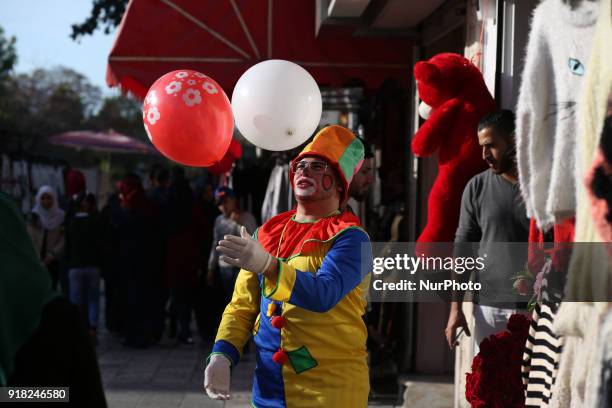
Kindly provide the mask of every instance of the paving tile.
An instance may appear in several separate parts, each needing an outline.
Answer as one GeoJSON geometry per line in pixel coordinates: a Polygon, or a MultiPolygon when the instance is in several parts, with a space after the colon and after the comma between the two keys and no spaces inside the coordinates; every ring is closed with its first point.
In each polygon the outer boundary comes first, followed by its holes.
{"type": "MultiPolygon", "coordinates": [[[[191,347],[180,346],[172,339],[165,339],[158,345],[145,350],[136,350],[124,348],[120,337],[112,335],[102,329],[99,333],[100,344],[97,350],[98,360],[109,408],[241,408],[248,407],[251,398],[252,378],[255,362],[252,345],[251,351],[232,372],[231,394],[233,398],[228,401],[216,401],[208,398],[203,388],[204,368],[204,359],[210,351],[210,343],[204,345],[191,347]]],[[[376,408],[391,408],[391,405],[377,405],[376,408]]],[[[433,405],[424,408],[434,408],[433,405]]]]}

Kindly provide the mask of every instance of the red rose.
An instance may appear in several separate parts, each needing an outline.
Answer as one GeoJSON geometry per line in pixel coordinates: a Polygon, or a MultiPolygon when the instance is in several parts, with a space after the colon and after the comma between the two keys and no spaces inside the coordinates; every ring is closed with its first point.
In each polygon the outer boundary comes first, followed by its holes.
{"type": "Polygon", "coordinates": [[[515,281],[513,285],[519,295],[523,295],[524,296],[529,294],[530,288],[529,282],[525,279],[524,278],[520,278],[515,281]]]}
{"type": "Polygon", "coordinates": [[[479,381],[479,377],[478,374],[474,374],[466,373],[466,401],[471,402],[477,398],[477,385],[479,381]]]}
{"type": "Polygon", "coordinates": [[[510,332],[515,333],[528,333],[531,321],[523,314],[513,314],[509,319],[507,324],[507,328],[510,332]]]}
{"type": "Polygon", "coordinates": [[[530,322],[522,315],[513,315],[508,324],[508,329],[490,336],[482,341],[480,345],[480,352],[474,359],[472,363],[472,373],[466,373],[466,398],[472,407],[503,408],[524,408],[524,387],[521,374],[521,364],[530,322]]]}
{"type": "Polygon", "coordinates": [[[491,357],[494,351],[493,348],[490,338],[484,338],[480,344],[479,347],[480,350],[479,353],[483,359],[486,359],[491,357]]]}
{"type": "Polygon", "coordinates": [[[479,399],[475,399],[475,400],[471,402],[471,407],[474,408],[487,408],[487,403],[479,399]]]}
{"type": "Polygon", "coordinates": [[[472,372],[475,373],[479,370],[482,364],[482,359],[480,355],[481,354],[479,354],[474,357],[471,369],[472,369],[472,372]]]}

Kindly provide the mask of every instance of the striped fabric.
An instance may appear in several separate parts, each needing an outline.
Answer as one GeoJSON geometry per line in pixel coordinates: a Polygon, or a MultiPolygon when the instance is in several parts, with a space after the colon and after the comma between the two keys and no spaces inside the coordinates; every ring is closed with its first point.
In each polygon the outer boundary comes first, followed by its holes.
{"type": "Polygon", "coordinates": [[[526,398],[525,407],[547,407],[551,397],[551,390],[556,377],[564,339],[556,336],[553,330],[553,324],[560,298],[556,291],[552,290],[549,280],[554,273],[551,261],[547,260],[544,266],[544,277],[542,281],[542,302],[536,305],[523,359],[522,369],[523,381],[526,386],[526,398]]]}

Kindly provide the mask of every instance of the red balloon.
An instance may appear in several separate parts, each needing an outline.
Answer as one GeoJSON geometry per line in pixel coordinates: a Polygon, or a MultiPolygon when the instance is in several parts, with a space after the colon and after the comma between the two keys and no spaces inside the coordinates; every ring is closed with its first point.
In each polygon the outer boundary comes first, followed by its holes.
{"type": "Polygon", "coordinates": [[[201,73],[191,70],[176,70],[168,73],[159,78],[148,91],[143,108],[143,117],[145,129],[151,141],[160,152],[170,159],[185,165],[207,167],[221,160],[229,148],[234,128],[232,111],[230,102],[223,90],[213,79],[201,73]]]}
{"type": "Polygon", "coordinates": [[[208,171],[213,174],[221,174],[230,171],[235,160],[240,158],[242,155],[242,147],[240,143],[236,140],[232,138],[229,148],[221,160],[209,167],[208,166],[208,171]]]}

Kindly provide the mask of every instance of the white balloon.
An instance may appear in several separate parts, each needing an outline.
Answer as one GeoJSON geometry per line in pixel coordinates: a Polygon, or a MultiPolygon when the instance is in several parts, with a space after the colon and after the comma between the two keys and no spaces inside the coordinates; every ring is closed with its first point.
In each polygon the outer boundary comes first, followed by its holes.
{"type": "Polygon", "coordinates": [[[240,77],[234,89],[231,102],[236,126],[242,135],[254,145],[261,148],[274,151],[288,150],[298,146],[307,140],[317,128],[322,114],[322,99],[318,85],[308,72],[297,64],[282,60],[267,60],[251,67],[240,77]]]}

